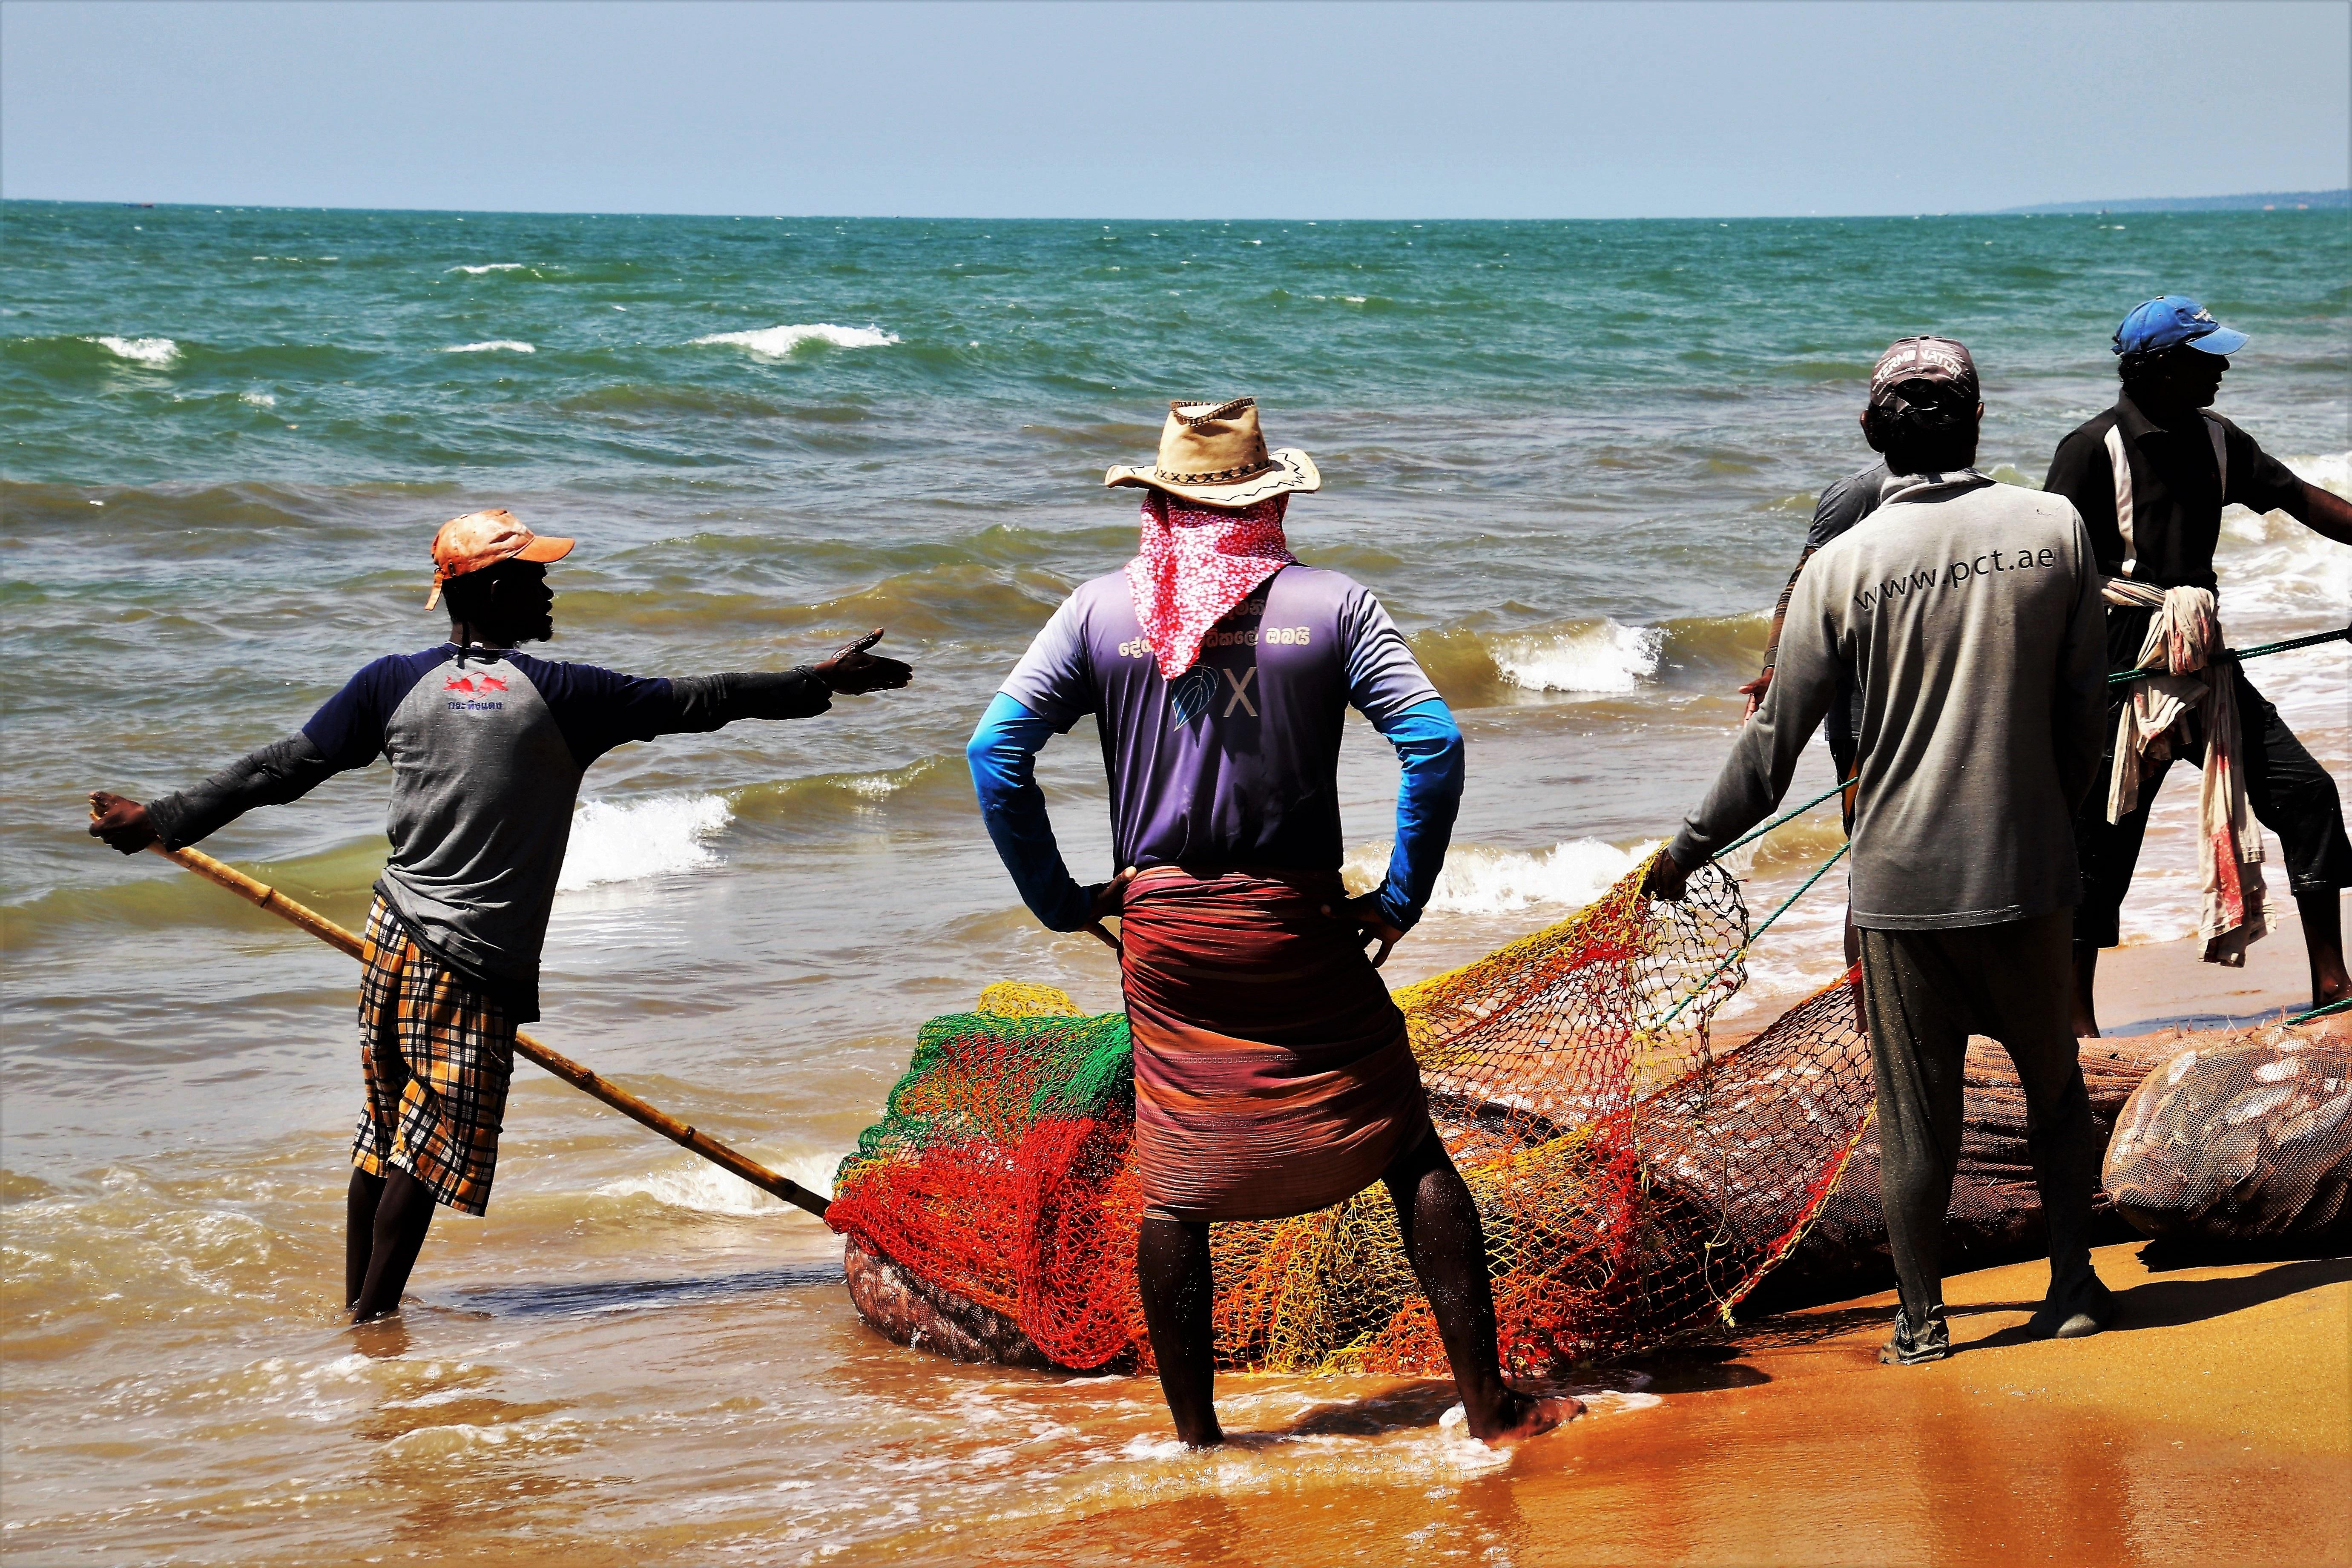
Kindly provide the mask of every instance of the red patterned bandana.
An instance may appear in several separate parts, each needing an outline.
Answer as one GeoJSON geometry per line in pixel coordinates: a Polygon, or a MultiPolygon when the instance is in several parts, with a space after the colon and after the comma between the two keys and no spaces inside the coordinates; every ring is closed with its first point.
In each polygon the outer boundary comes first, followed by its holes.
{"type": "Polygon", "coordinates": [[[1139,624],[1154,652],[1163,679],[1173,681],[1194,664],[1206,633],[1269,577],[1297,559],[1287,548],[1283,528],[1287,493],[1238,510],[1196,506],[1160,491],[1150,490],[1142,503],[1140,552],[1127,564],[1126,573],[1139,624]]]}

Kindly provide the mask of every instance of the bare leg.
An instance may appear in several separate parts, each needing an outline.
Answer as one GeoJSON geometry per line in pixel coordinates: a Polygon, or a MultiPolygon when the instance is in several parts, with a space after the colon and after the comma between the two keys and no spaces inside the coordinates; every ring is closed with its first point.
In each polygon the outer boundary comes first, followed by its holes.
{"type": "Polygon", "coordinates": [[[1207,1224],[1146,1216],[1139,1228],[1137,1258],[1138,1275],[1146,1322],[1163,1391],[1181,1440],[1192,1447],[1213,1447],[1224,1441],[1213,1405],[1213,1286],[1207,1224]]]}
{"type": "Polygon", "coordinates": [[[2073,1032],[2079,1038],[2096,1037],[2101,1032],[2095,1017],[2095,980],[2099,948],[2094,943],[2075,940],[2073,945],[2073,1032]]]}
{"type": "Polygon", "coordinates": [[[346,1310],[355,1306],[363,1288],[373,1247],[375,1215],[384,1187],[384,1179],[354,1166],[347,1192],[347,1225],[344,1296],[346,1310]]]}
{"type": "Polygon", "coordinates": [[[383,1179],[383,1192],[374,1210],[370,1257],[362,1286],[353,1305],[353,1321],[363,1321],[397,1311],[404,1289],[433,1217],[435,1200],[431,1190],[406,1171],[393,1166],[383,1179]]]}
{"type": "Polygon", "coordinates": [[[1534,1436],[1577,1414],[1582,1406],[1574,1400],[1540,1399],[1511,1389],[1504,1381],[1499,1363],[1496,1321],[1480,1220],[1469,1190],[1433,1131],[1384,1172],[1406,1252],[1432,1308],[1473,1436],[1490,1443],[1534,1436]]]}
{"type": "Polygon", "coordinates": [[[2339,893],[2335,889],[2320,889],[2295,895],[2307,948],[2315,1007],[2325,1006],[2352,995],[2352,974],[2348,976],[2343,950],[2339,893]]]}

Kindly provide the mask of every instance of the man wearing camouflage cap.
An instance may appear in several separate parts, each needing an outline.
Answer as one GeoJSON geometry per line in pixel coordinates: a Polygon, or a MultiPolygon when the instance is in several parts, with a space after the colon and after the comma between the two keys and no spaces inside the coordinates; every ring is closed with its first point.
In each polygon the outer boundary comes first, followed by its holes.
{"type": "Polygon", "coordinates": [[[2090,1207],[2100,1152],[2068,1016],[2069,934],[2079,886],[2070,818],[2096,766],[2105,700],[2100,576],[2083,523],[2063,499],[1997,483],[1973,469],[1982,412],[1975,367],[1962,344],[1920,337],[1894,344],[1875,371],[1863,428],[1889,469],[1870,521],[1823,544],[1801,571],[1788,605],[1776,673],[1709,794],[1651,867],[1646,885],[1654,895],[1680,899],[1687,875],[1775,809],[1815,729],[1843,689],[1859,691],[1849,907],[1860,934],[1864,1002],[1875,1082],[1882,1187],[1901,1301],[1882,1362],[1910,1364],[1951,1353],[1940,1286],[1943,1226],[1960,1152],[1965,1051],[1971,1033],[1998,1038],[2015,1059],[2029,1105],[2029,1143],[2050,1234],[2052,1280],[2035,1329],[2063,1338],[2097,1332],[2113,1310],[2089,1258],[2090,1207]]]}

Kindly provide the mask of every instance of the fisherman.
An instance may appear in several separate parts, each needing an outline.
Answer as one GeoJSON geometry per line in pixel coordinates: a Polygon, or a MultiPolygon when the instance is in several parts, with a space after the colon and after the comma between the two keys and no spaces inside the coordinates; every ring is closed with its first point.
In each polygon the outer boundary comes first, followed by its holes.
{"type": "Polygon", "coordinates": [[[1150,1341],[1180,1438],[1196,1447],[1223,1440],[1213,1404],[1210,1223],[1292,1216],[1339,1204],[1378,1178],[1386,1181],[1410,1260],[1429,1298],[1474,1436],[1497,1443],[1548,1430],[1579,1406],[1516,1392],[1503,1382],[1480,1215],[1432,1124],[1403,1018],[1375,971],[1417,921],[1441,868],[1463,784],[1465,747],[1456,724],[1375,595],[1340,574],[1298,563],[1283,532],[1288,496],[1319,489],[1319,474],[1305,452],[1266,448],[1254,399],[1171,404],[1154,467],[1109,468],[1106,485],[1142,489],[1140,552],[1122,570],[1083,584],[1038,635],[982,719],[967,752],[987,828],[1027,906],[1050,930],[1088,930],[1118,949],[1133,1044],[1137,1154],[1145,1200],[1136,1262],[1150,1341]],[[1082,888],[1065,867],[1033,769],[1037,751],[1087,714],[1096,717],[1109,782],[1116,877],[1082,888]],[[1395,749],[1402,769],[1394,847],[1382,884],[1352,900],[1343,892],[1337,763],[1347,706],[1361,711],[1395,749]]]}
{"type": "MultiPolygon", "coordinates": [[[[1754,716],[1774,675],[1790,603],[1807,562],[1823,547],[1877,510],[1890,476],[1883,455],[1877,461],[1833,482],[1821,493],[1800,557],[1776,604],[1759,674],[1737,689],[1747,700],[1743,718],[1754,716]]],[[[1839,782],[1853,778],[1862,693],[1843,675],[1838,694],[1828,710],[1823,727],[1839,782]]],[[[1849,913],[1844,928],[1844,946],[1849,967],[1859,960],[1858,934],[1849,913]]],[[[1868,399],[1858,416],[1865,442],[1877,451],[1868,399]]],[[[1850,787],[1840,794],[1842,819],[1850,833],[1853,820],[1853,792],[1850,787]]]]}
{"type": "MultiPolygon", "coordinates": [[[[2166,294],[2133,309],[2113,336],[2121,384],[2115,405],[2072,431],[2056,448],[2043,488],[2070,500],[2087,525],[2102,572],[2123,581],[2110,594],[2105,616],[2109,662],[2116,671],[2138,668],[2157,600],[2168,590],[2203,589],[2219,596],[2214,558],[2223,505],[2236,502],[2258,513],[2281,510],[2328,540],[2352,545],[2352,503],[2300,479],[2228,419],[2208,412],[2245,332],[2221,324],[2194,298],[2166,294]]],[[[2352,996],[2342,945],[2339,890],[2352,884],[2352,856],[2336,785],[2232,659],[2229,683],[2236,730],[2227,749],[2254,816],[2278,834],[2305,934],[2315,1007],[2352,996]]],[[[2099,949],[2119,943],[2119,908],[2130,887],[2155,793],[2175,753],[2206,763],[2205,737],[2194,732],[2141,761],[2134,806],[2109,813],[2114,752],[2108,752],[2075,826],[2085,886],[2074,929],[2073,1025],[2078,1036],[2097,1035],[2094,979],[2099,949]]],[[[2263,929],[2256,908],[2233,943],[2208,952],[2219,962],[2242,962],[2242,945],[2263,929]]],[[[2132,689],[2118,686],[2101,732],[2111,742],[2132,689]]],[[[2246,847],[2259,859],[2259,837],[2246,847]]]]}
{"type": "Polygon", "coordinates": [[[478,1216],[488,1208],[517,1027],[538,1018],[540,957],[583,772],[605,752],[628,742],[715,730],[738,719],[796,719],[826,711],[831,697],[904,687],[909,666],[868,653],[878,629],[815,666],[782,672],[652,679],[523,655],[520,645],[554,637],[546,567],[572,552],[573,540],[540,536],[499,509],[453,518],[434,537],[432,605],[446,597],[452,632],[441,647],[371,662],[295,734],[252,753],[194,788],[142,804],[103,791],[91,794],[91,833],[122,853],[195,844],[253,807],[296,801],[333,774],[391,758],[390,860],[376,885],[366,930],[359,1012],[364,1096],[352,1150],[343,1296],[355,1322],[395,1312],[437,1203],[478,1216]]]}
{"type": "Polygon", "coordinates": [[[2029,1144],[2049,1233],[2053,1276],[2034,1330],[2067,1339],[2097,1332],[2111,1318],[2111,1299],[2091,1267],[2087,1230],[2100,1152],[2066,1009],[2071,907],[2080,896],[2069,819],[2095,767],[2104,694],[2098,570],[2081,521],[2062,500],[1994,482],[1973,469],[1982,415],[1976,368],[1961,343],[1921,336],[1893,344],[1874,370],[1866,426],[1891,475],[1872,523],[1825,544],[1806,565],[1791,595],[1777,673],[1705,801],[1650,866],[1644,886],[1658,897],[1683,898],[1688,875],[1774,809],[1814,729],[1847,684],[1862,691],[1849,907],[1858,928],[1886,1215],[1901,1301],[1882,1362],[1916,1363],[1951,1353],[1941,1288],[1942,1230],[1960,1151],[1964,1055],[1971,1033],[1998,1038],[2015,1060],[2028,1101],[2029,1144]]]}

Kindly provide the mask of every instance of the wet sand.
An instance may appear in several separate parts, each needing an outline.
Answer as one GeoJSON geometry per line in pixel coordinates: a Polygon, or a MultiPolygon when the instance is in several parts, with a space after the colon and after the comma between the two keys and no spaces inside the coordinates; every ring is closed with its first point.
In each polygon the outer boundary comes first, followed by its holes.
{"type": "Polygon", "coordinates": [[[1661,1358],[1644,1363],[1657,1405],[1585,1419],[1522,1448],[1507,1469],[1455,1489],[1421,1485],[1200,1497],[992,1539],[967,1537],[939,1557],[976,1563],[1160,1561],[1217,1563],[1445,1561],[1543,1563],[2319,1563],[2352,1561],[2352,1259],[2305,1260],[2147,1272],[2129,1245],[2099,1248],[2095,1262],[2121,1300],[2117,1326],[2088,1342],[2027,1341],[2022,1326],[2046,1284],[2046,1265],[2013,1265],[1948,1280],[1957,1352],[1948,1363],[1884,1368],[1874,1360],[1893,1310],[1891,1294],[1766,1320],[1745,1330],[1728,1359],[1661,1358]]]}
{"type": "MultiPolygon", "coordinates": [[[[1170,1464],[1164,1500],[1059,1520],[878,1543],[845,1560],[1018,1563],[1458,1562],[1508,1563],[2352,1563],[2352,1258],[2298,1258],[2151,1270],[2136,1243],[2099,1247],[2095,1261],[2119,1300],[2116,1325],[2095,1340],[2063,1342],[2028,1339],[2024,1326],[2048,1284],[2042,1261],[1958,1275],[1947,1282],[1957,1354],[1948,1363],[1902,1369],[1877,1364],[1895,1307],[1892,1292],[1755,1321],[1721,1346],[1640,1359],[1600,1380],[1633,1396],[1595,1398],[1595,1413],[1468,1479],[1437,1466],[1269,1480],[1246,1458],[1197,1458],[1170,1464]]],[[[2289,914],[2235,971],[2199,963],[2193,942],[2149,944],[2104,954],[2099,1001],[2111,1035],[2192,1037],[2235,1019],[2237,1028],[2308,1005],[2302,933],[2289,914]]],[[[1358,1381],[1272,1430],[1228,1421],[1249,1442],[1281,1442],[1354,1428],[1381,1447],[1433,1427],[1451,1385],[1358,1381]]],[[[1255,1402],[1260,1378],[1223,1378],[1221,1403],[1255,1402]]]]}

